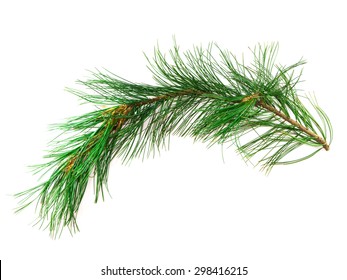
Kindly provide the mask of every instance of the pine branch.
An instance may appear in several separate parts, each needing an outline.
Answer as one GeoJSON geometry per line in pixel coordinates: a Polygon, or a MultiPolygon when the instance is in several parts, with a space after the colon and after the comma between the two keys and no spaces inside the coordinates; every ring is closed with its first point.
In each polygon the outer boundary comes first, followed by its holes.
{"type": "Polygon", "coordinates": [[[125,80],[109,72],[95,72],[90,80],[78,82],[89,89],[91,93],[69,89],[73,93],[90,103],[110,106],[69,120],[54,127],[65,132],[65,138],[58,138],[53,144],[52,150],[47,156],[49,161],[36,167],[36,172],[48,173],[46,181],[37,186],[16,195],[22,199],[18,211],[35,202],[40,209],[38,223],[44,227],[48,227],[53,236],[59,235],[64,227],[68,227],[72,233],[78,230],[76,217],[90,177],[94,177],[95,203],[107,189],[107,180],[110,163],[115,156],[126,162],[139,157],[144,158],[168,146],[169,135],[189,136],[210,144],[208,145],[229,143],[234,144],[237,150],[247,162],[254,157],[267,173],[276,165],[295,163],[309,158],[322,149],[328,151],[332,136],[332,128],[328,117],[312,98],[299,96],[295,87],[301,80],[301,73],[295,70],[304,64],[302,60],[290,66],[282,66],[275,64],[278,45],[259,46],[253,50],[254,60],[250,67],[239,61],[234,55],[217,47],[219,54],[219,60],[213,56],[213,44],[205,50],[197,47],[182,54],[176,44],[170,52],[171,62],[156,48],[153,61],[148,60],[157,85],[136,84],[125,80]],[[289,158],[293,151],[302,146],[312,146],[314,151],[299,158],[289,158]],[[310,113],[300,100],[308,100],[316,116],[310,113]]]}

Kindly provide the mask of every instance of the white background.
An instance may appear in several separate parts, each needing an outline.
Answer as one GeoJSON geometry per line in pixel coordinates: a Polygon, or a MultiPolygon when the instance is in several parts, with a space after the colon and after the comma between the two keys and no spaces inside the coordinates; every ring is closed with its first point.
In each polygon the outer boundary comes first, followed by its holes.
{"type": "MultiPolygon", "coordinates": [[[[136,268],[153,266],[192,269],[196,266],[249,266],[249,275],[240,277],[200,277],[196,276],[156,277],[162,279],[347,279],[347,235],[346,130],[346,18],[342,1],[87,1],[32,1],[1,1],[0,8],[1,178],[0,199],[0,255],[4,279],[107,279],[99,274],[104,266],[136,268]],[[221,148],[217,146],[207,149],[205,144],[195,143],[190,139],[173,138],[170,149],[154,159],[134,161],[130,166],[123,166],[117,160],[112,164],[109,181],[112,198],[107,197],[106,201],[94,205],[92,185],[87,191],[78,217],[81,232],[72,237],[66,231],[59,240],[52,240],[46,232],[30,225],[35,216],[33,207],[18,215],[12,213],[17,204],[11,195],[38,183],[39,178],[31,174],[26,166],[41,162],[47,142],[56,134],[48,132],[48,124],[59,122],[65,118],[95,109],[90,105],[80,106],[80,101],[63,90],[65,86],[75,87],[74,80],[86,78],[89,70],[104,67],[130,80],[151,83],[151,78],[142,51],[151,55],[154,46],[158,41],[164,51],[171,46],[173,34],[183,49],[213,41],[240,54],[256,44],[276,41],[280,43],[279,61],[284,64],[295,62],[302,56],[308,60],[304,73],[305,83],[300,86],[308,92],[315,92],[317,99],[330,117],[334,128],[334,139],[329,152],[322,151],[308,161],[294,165],[275,168],[269,177],[244,163],[231,148],[225,151],[223,163],[221,148]]],[[[136,277],[132,279],[154,279],[155,277],[136,277]]]]}

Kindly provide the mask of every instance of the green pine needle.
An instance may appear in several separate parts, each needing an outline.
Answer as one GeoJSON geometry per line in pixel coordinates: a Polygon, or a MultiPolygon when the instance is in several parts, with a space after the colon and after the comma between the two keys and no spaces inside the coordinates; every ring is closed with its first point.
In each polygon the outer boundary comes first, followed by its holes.
{"type": "Polygon", "coordinates": [[[176,43],[167,58],[157,47],[153,60],[147,59],[157,85],[138,84],[127,81],[107,71],[92,73],[92,78],[86,81],[79,81],[88,91],[68,89],[74,94],[87,101],[97,105],[108,105],[107,109],[100,109],[87,114],[69,119],[66,123],[54,126],[65,133],[65,137],[61,137],[52,142],[52,149],[46,157],[49,162],[36,166],[36,172],[49,173],[48,178],[37,186],[15,195],[21,199],[17,212],[36,202],[39,209],[38,223],[49,230],[53,236],[59,235],[64,227],[68,227],[72,233],[78,230],[76,217],[90,177],[95,177],[95,202],[104,197],[111,160],[116,156],[127,162],[135,158],[148,156],[168,145],[169,135],[189,136],[212,145],[229,143],[233,144],[246,162],[254,158],[267,174],[276,165],[296,163],[309,158],[322,149],[328,150],[332,137],[332,126],[327,116],[314,99],[307,96],[299,96],[296,87],[301,80],[301,67],[305,62],[301,60],[289,66],[283,66],[275,63],[278,45],[258,46],[252,51],[254,58],[253,63],[247,66],[228,51],[221,50],[216,44],[210,44],[207,49],[196,47],[191,51],[181,53],[176,43]],[[287,156],[301,146],[312,146],[314,151],[297,158],[287,156]],[[314,114],[313,116],[304,105],[304,101],[309,104],[314,114]]]}

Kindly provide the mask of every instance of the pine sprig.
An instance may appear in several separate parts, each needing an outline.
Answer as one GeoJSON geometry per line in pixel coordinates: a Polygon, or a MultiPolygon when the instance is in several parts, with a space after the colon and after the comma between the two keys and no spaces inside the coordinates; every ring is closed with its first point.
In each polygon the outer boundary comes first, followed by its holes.
{"type": "Polygon", "coordinates": [[[49,173],[47,180],[39,185],[16,195],[21,200],[18,212],[36,201],[39,209],[38,223],[44,227],[48,227],[52,235],[57,236],[65,226],[72,232],[78,230],[76,216],[90,177],[94,176],[95,202],[104,197],[110,163],[114,157],[120,157],[125,163],[139,157],[146,157],[167,146],[170,135],[189,136],[210,144],[208,145],[229,143],[234,144],[237,150],[247,162],[255,157],[265,171],[269,173],[274,165],[294,163],[307,159],[322,149],[328,150],[332,137],[332,128],[329,119],[313,98],[299,96],[296,87],[301,80],[301,71],[296,70],[306,62],[302,60],[289,66],[282,66],[275,63],[278,46],[275,44],[263,47],[259,45],[252,52],[255,60],[248,66],[229,52],[221,50],[218,46],[210,44],[207,49],[196,47],[191,51],[182,53],[176,45],[170,50],[168,59],[159,49],[155,49],[153,60],[147,59],[157,85],[138,84],[127,81],[107,71],[93,73],[92,79],[78,82],[87,88],[87,92],[79,90],[68,90],[81,98],[96,105],[105,105],[110,107],[70,119],[63,124],[54,127],[65,132],[66,137],[54,141],[51,151],[47,156],[48,162],[36,167],[36,172],[49,173]],[[289,154],[300,146],[311,146],[315,148],[310,153],[299,158],[287,159],[289,154]],[[315,115],[312,115],[301,101],[308,100],[315,115]],[[220,54],[216,59],[214,48],[220,54]]]}

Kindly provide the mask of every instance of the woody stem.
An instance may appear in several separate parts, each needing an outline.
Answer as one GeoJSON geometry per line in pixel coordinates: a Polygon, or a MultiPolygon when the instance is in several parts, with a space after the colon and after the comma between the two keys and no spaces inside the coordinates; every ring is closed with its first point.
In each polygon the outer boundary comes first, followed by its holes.
{"type": "Polygon", "coordinates": [[[321,137],[315,133],[289,117],[283,113],[272,106],[267,104],[261,100],[258,100],[256,103],[257,106],[267,110],[273,113],[281,118],[299,129],[308,135],[314,138],[318,143],[322,144],[323,147],[327,152],[330,148],[327,142],[321,137]]]}

